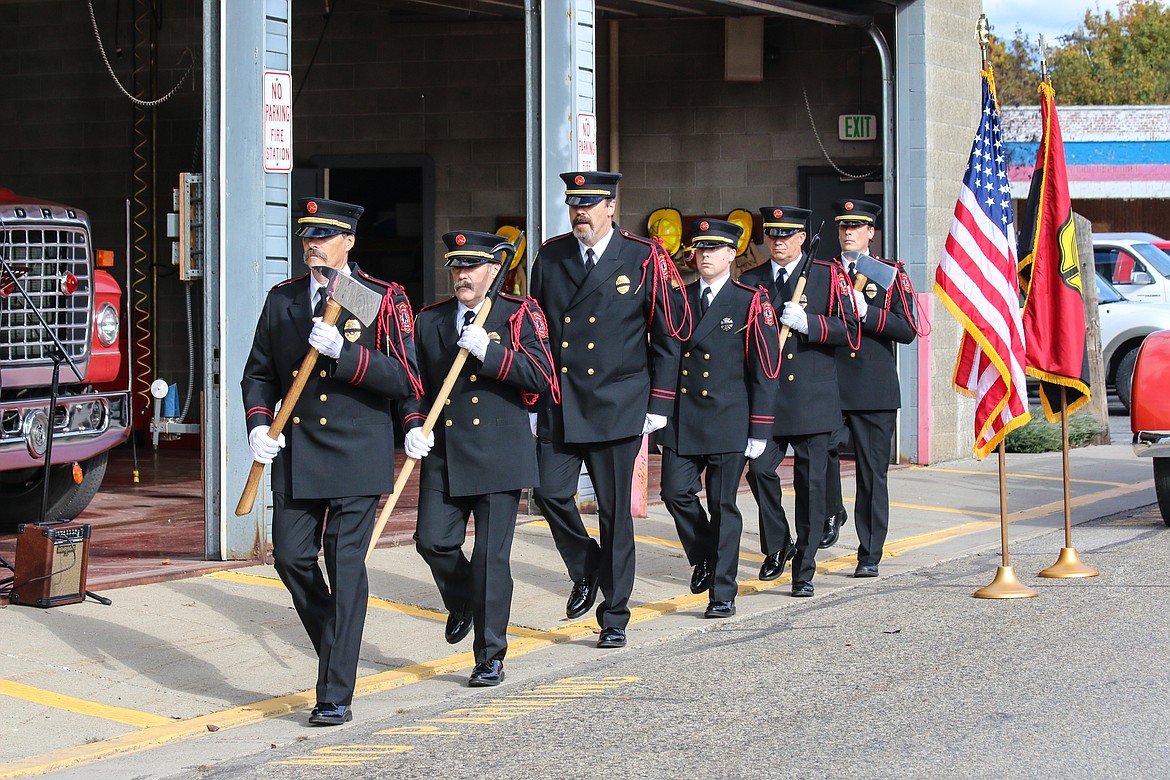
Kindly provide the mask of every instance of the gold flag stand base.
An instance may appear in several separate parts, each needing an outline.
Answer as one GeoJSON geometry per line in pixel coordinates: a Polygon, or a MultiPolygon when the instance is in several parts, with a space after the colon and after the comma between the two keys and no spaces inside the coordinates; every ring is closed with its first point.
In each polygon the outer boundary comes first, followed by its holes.
{"type": "Polygon", "coordinates": [[[1077,578],[1099,576],[1098,571],[1082,563],[1079,558],[1076,549],[1071,547],[1063,547],[1060,552],[1056,563],[1038,573],[1038,576],[1048,578],[1077,578]]]}
{"type": "Polygon", "coordinates": [[[973,594],[975,598],[994,599],[1028,598],[1039,596],[1038,592],[1022,584],[1017,578],[1012,567],[1008,566],[999,566],[994,579],[992,583],[978,590],[973,594]]]}

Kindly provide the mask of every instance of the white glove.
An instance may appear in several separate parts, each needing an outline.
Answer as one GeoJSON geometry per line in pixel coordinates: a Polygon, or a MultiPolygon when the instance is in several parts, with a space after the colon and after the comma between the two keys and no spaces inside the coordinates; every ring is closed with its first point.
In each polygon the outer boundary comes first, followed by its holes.
{"type": "Polygon", "coordinates": [[[799,333],[804,334],[808,334],[808,323],[807,316],[803,308],[798,304],[789,301],[784,304],[782,313],[780,317],[780,322],[788,326],[799,333]]]}
{"type": "Polygon", "coordinates": [[[467,349],[467,351],[482,361],[486,354],[487,347],[490,342],[486,331],[480,326],[471,323],[464,328],[457,343],[458,347],[467,349]]]}
{"type": "Polygon", "coordinates": [[[251,430],[248,437],[249,445],[255,461],[266,465],[271,464],[274,458],[285,445],[286,441],[283,432],[274,440],[269,435],[270,426],[260,425],[251,430]]]}
{"type": "Polygon", "coordinates": [[[766,444],[766,440],[749,438],[747,444],[745,455],[748,459],[753,460],[760,456],[764,451],[766,444]]]}
{"type": "Polygon", "coordinates": [[[664,415],[651,414],[647,413],[642,434],[649,434],[660,429],[664,428],[667,423],[667,419],[664,415]]]}
{"type": "Polygon", "coordinates": [[[855,310],[859,319],[865,320],[869,305],[865,300],[863,295],[854,295],[854,302],[855,310]]]}
{"type": "Polygon", "coordinates": [[[537,424],[538,414],[534,412],[530,412],[528,415],[530,427],[533,437],[537,436],[537,424]]]}
{"type": "Polygon", "coordinates": [[[417,427],[405,432],[404,449],[408,457],[416,460],[420,460],[428,455],[433,447],[435,441],[433,432],[424,437],[423,432],[421,427],[417,427]]]}
{"type": "Polygon", "coordinates": [[[310,345],[323,355],[330,358],[336,359],[340,356],[343,340],[341,333],[335,326],[324,323],[322,318],[313,318],[314,325],[308,340],[310,345]]]}

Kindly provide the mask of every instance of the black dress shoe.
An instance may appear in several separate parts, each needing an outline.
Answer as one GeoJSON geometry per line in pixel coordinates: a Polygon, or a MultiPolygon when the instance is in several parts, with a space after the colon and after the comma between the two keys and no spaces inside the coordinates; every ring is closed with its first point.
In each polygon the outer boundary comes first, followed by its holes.
{"type": "Polygon", "coordinates": [[[596,569],[589,577],[575,581],[566,605],[566,614],[569,619],[575,619],[585,614],[591,609],[595,602],[597,594],[597,587],[598,573],[596,569]]]}
{"type": "Polygon", "coordinates": [[[601,630],[596,646],[599,648],[619,648],[626,646],[626,633],[624,628],[606,627],[601,630]]]}
{"type": "Polygon", "coordinates": [[[841,529],[847,521],[848,517],[846,510],[843,508],[836,513],[830,516],[827,521],[825,534],[818,546],[821,550],[835,545],[838,541],[841,529]]]}
{"type": "Polygon", "coordinates": [[[311,725],[326,726],[340,725],[353,720],[353,713],[348,705],[335,705],[331,703],[319,703],[312,711],[308,721],[311,725]]]}
{"type": "Polygon", "coordinates": [[[790,543],[785,550],[768,555],[761,567],[759,575],[759,579],[763,581],[769,581],[777,579],[782,575],[787,562],[795,556],[796,552],[796,547],[794,543],[790,543]]]}
{"type": "Polygon", "coordinates": [[[810,597],[814,595],[814,588],[811,582],[807,581],[798,581],[793,583],[792,588],[791,595],[795,597],[810,597]]]}
{"type": "Polygon", "coordinates": [[[502,660],[493,659],[488,661],[477,663],[472,672],[469,679],[469,687],[489,687],[499,685],[505,678],[502,660]]]}
{"type": "Polygon", "coordinates": [[[874,578],[879,576],[879,567],[875,564],[859,564],[856,568],[853,576],[856,578],[874,578]]]}
{"type": "Polygon", "coordinates": [[[713,601],[708,604],[704,614],[704,618],[721,618],[735,616],[736,610],[734,599],[727,601],[713,601]]]}
{"type": "Polygon", "coordinates": [[[703,561],[695,566],[690,583],[690,591],[694,594],[698,594],[707,591],[711,588],[714,576],[712,567],[708,561],[703,561]]]}
{"type": "Polygon", "coordinates": [[[456,644],[463,640],[469,633],[473,625],[473,619],[466,609],[462,611],[449,613],[447,620],[444,634],[446,641],[450,644],[456,644]]]}

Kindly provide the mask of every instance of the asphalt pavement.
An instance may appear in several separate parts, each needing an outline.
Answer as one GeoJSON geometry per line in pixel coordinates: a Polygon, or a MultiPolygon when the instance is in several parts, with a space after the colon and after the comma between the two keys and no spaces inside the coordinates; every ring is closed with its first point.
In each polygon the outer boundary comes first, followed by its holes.
{"type": "Polygon", "coordinates": [[[329,730],[306,726],[316,659],[273,569],[260,566],[108,592],[114,606],[85,603],[44,610],[12,606],[1,612],[6,638],[0,660],[0,777],[275,777],[566,777],[584,773],[652,777],[780,777],[850,773],[883,776],[1159,776],[1167,770],[1167,671],[1165,594],[1170,533],[1155,514],[1150,464],[1121,443],[1071,452],[1073,541],[1082,559],[1102,574],[1081,581],[1036,578],[1064,546],[1060,453],[1008,456],[1010,563],[1021,581],[1041,594],[1036,599],[980,600],[972,592],[990,583],[1001,560],[996,457],[892,470],[893,527],[878,580],[853,580],[855,539],[850,521],[836,546],[819,554],[816,597],[791,599],[788,578],[760,583],[755,507],[749,492],[739,496],[745,518],[737,617],[703,620],[706,596],[688,593],[689,569],[661,503],[638,521],[638,570],[628,648],[598,651],[593,619],[564,620],[563,605],[570,584],[544,524],[519,526],[512,559],[516,585],[506,683],[496,689],[469,689],[470,639],[453,648],[441,638],[445,615],[426,566],[411,547],[378,549],[370,565],[371,597],[353,723],[329,730]]]}

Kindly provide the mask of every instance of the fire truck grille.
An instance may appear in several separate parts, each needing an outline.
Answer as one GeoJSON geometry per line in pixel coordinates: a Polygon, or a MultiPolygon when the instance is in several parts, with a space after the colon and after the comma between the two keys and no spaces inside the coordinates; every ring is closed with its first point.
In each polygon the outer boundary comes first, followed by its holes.
{"type": "Polygon", "coordinates": [[[81,228],[57,228],[5,227],[0,224],[0,254],[7,263],[7,268],[0,267],[0,309],[3,313],[4,326],[0,331],[0,367],[50,360],[50,350],[53,344],[49,331],[60,341],[69,357],[76,361],[86,356],[89,346],[91,300],[92,295],[91,262],[86,232],[81,228]],[[71,293],[67,290],[75,284],[75,288],[71,293]]]}

